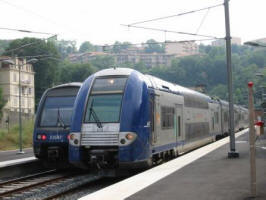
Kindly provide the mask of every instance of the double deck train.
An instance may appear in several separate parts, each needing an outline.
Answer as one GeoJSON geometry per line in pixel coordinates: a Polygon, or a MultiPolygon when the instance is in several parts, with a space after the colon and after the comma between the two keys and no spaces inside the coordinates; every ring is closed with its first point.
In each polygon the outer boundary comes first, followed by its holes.
{"type": "Polygon", "coordinates": [[[43,95],[40,101],[38,109],[36,115],[33,137],[33,147],[35,156],[50,166],[57,165],[54,167],[58,167],[65,166],[68,162],[68,137],[70,129],[72,111],[76,96],[80,88],[81,83],[69,83],[65,84],[62,84],[46,90],[43,95]]]}
{"type": "MultiPolygon", "coordinates": [[[[98,167],[119,168],[139,168],[152,166],[152,164],[169,156],[176,156],[211,142],[223,136],[228,135],[229,117],[229,110],[227,102],[220,100],[216,100],[206,95],[178,85],[170,83],[149,75],[145,75],[135,70],[124,68],[114,68],[102,70],[90,76],[82,85],[77,96],[74,106],[69,139],[69,162],[78,167],[86,168],[92,165],[97,165],[98,167]]],[[[248,126],[248,110],[239,106],[234,106],[235,118],[235,131],[240,130],[248,126]]]]}

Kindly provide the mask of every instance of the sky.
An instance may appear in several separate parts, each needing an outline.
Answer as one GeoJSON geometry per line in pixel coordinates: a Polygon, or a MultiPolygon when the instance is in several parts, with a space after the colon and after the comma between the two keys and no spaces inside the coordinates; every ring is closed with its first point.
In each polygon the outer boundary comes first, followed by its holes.
{"type": "MultiPolygon", "coordinates": [[[[1,11],[0,14],[0,39],[11,39],[27,37],[33,37],[44,38],[58,33],[58,39],[71,40],[76,40],[78,45],[85,41],[90,41],[91,43],[99,45],[112,44],[116,41],[128,41],[132,43],[139,43],[144,42],[151,38],[161,42],[168,40],[176,41],[183,40],[205,39],[204,37],[200,37],[138,29],[121,26],[121,24],[129,24],[140,21],[172,15],[223,3],[223,0],[128,0],[98,0],[96,1],[88,0],[0,0],[1,11]],[[51,35],[31,34],[2,30],[1,28],[23,29],[40,32],[46,32],[51,33],[51,35]]],[[[266,28],[265,24],[266,14],[266,0],[229,0],[230,14],[231,35],[242,39],[242,42],[266,37],[266,28]]],[[[206,35],[211,35],[217,37],[225,37],[224,10],[224,6],[215,8],[179,17],[175,17],[164,20],[148,23],[138,24],[141,26],[201,34],[206,35]]]]}

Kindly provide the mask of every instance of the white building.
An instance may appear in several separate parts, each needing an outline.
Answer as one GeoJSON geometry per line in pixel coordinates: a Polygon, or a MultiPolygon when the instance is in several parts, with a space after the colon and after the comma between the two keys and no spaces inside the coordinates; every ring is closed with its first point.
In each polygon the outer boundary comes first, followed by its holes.
{"type": "Polygon", "coordinates": [[[2,121],[8,118],[10,122],[16,123],[18,117],[19,107],[19,66],[20,68],[20,76],[21,82],[20,80],[21,90],[21,111],[23,116],[32,117],[34,114],[35,103],[34,84],[34,73],[32,65],[26,63],[26,59],[11,58],[4,56],[0,58],[0,86],[2,89],[4,98],[7,102],[3,110],[3,117],[2,121]]]}

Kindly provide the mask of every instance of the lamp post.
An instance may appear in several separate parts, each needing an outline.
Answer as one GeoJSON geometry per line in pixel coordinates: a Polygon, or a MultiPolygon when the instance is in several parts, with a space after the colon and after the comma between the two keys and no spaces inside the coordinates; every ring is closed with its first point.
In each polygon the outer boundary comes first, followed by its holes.
{"type": "Polygon", "coordinates": [[[225,36],[226,42],[226,48],[227,68],[227,75],[228,83],[229,103],[229,124],[230,144],[230,150],[228,153],[228,158],[238,158],[240,153],[236,152],[235,143],[234,124],[234,114],[233,95],[233,91],[232,74],[231,55],[231,40],[230,29],[229,10],[229,5],[228,1],[230,0],[224,0],[225,20],[226,38],[225,36]]]}
{"type": "MultiPolygon", "coordinates": [[[[23,67],[24,66],[24,62],[22,65],[19,63],[18,62],[19,74],[19,152],[18,150],[17,154],[24,154],[22,145],[23,141],[22,143],[22,120],[21,103],[21,88],[22,90],[21,85],[21,67],[23,67]]],[[[16,64],[13,60],[9,59],[4,59],[6,60],[2,60],[3,63],[11,65],[16,65],[16,64]]],[[[28,64],[32,64],[38,61],[38,59],[34,58],[29,60],[25,63],[26,65],[28,64]]],[[[17,59],[16,57],[15,60],[17,59]]]]}
{"type": "MultiPolygon", "coordinates": [[[[24,62],[21,66],[18,62],[19,72],[19,152],[18,150],[17,154],[24,154],[24,151],[21,149],[23,149],[22,144],[23,144],[22,137],[22,118],[21,114],[22,116],[21,107],[21,89],[22,91],[21,84],[21,67],[23,67],[24,66],[24,62]]],[[[28,64],[32,64],[38,61],[38,60],[34,58],[29,60],[25,63],[26,65],[28,64]]]]}

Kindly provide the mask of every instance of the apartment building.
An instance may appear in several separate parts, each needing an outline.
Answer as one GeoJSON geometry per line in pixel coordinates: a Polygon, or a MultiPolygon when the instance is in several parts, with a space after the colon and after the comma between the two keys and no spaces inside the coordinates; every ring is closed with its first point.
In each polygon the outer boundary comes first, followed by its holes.
{"type": "Polygon", "coordinates": [[[97,56],[105,56],[109,54],[102,52],[86,52],[84,53],[79,53],[71,54],[68,56],[68,60],[73,63],[86,63],[97,58],[97,56]]]}
{"type": "Polygon", "coordinates": [[[186,42],[177,42],[169,41],[165,43],[165,53],[168,54],[175,54],[176,57],[188,56],[195,55],[199,54],[199,50],[198,45],[194,42],[190,41],[186,42]]]}
{"type": "MultiPolygon", "coordinates": [[[[225,40],[223,39],[219,39],[217,40],[216,40],[212,42],[212,46],[225,46],[225,40]]],[[[236,45],[241,45],[241,38],[237,37],[233,37],[232,36],[231,41],[232,46],[233,44],[236,45]]]]}
{"type": "Polygon", "coordinates": [[[171,61],[175,56],[174,54],[156,53],[134,53],[132,54],[128,52],[129,53],[123,53],[111,54],[114,56],[115,60],[115,62],[118,66],[125,63],[129,63],[136,64],[140,62],[144,63],[147,68],[152,68],[158,66],[169,66],[171,65],[171,61]]]}
{"type": "Polygon", "coordinates": [[[22,116],[25,117],[30,118],[34,116],[35,101],[34,88],[34,73],[32,64],[26,64],[26,59],[10,58],[11,57],[2,56],[0,59],[0,86],[2,89],[4,98],[7,102],[4,108],[3,117],[2,121],[8,121],[11,123],[17,123],[19,108],[19,68],[20,70],[20,74],[21,96],[21,108],[22,116]]]}

